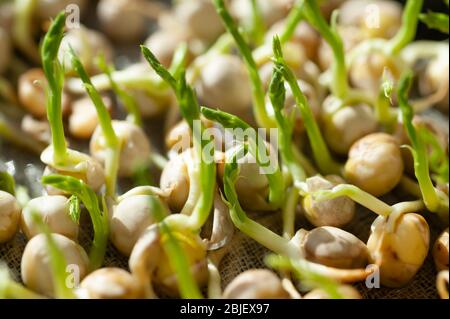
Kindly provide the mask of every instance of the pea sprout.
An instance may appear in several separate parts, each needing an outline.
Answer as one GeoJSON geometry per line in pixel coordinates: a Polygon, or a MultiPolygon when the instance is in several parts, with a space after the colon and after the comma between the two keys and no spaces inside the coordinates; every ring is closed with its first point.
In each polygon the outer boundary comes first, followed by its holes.
{"type": "Polygon", "coordinates": [[[277,234],[251,219],[247,215],[240,205],[235,188],[235,184],[239,174],[239,167],[237,163],[238,159],[245,155],[248,150],[248,146],[244,144],[236,148],[227,156],[223,181],[224,187],[224,201],[229,208],[231,218],[234,224],[240,231],[275,253],[289,258],[293,260],[299,260],[308,264],[312,271],[316,272],[321,275],[330,277],[340,281],[355,281],[360,280],[368,275],[368,271],[361,269],[341,269],[330,267],[305,260],[301,249],[297,243],[301,239],[296,237],[301,235],[302,231],[297,232],[295,236],[290,240],[277,234]]]}
{"type": "Polygon", "coordinates": [[[238,159],[242,157],[248,150],[248,146],[244,144],[234,149],[227,157],[225,163],[225,171],[223,181],[224,187],[225,201],[230,210],[230,215],[233,222],[238,229],[271,250],[279,254],[286,255],[295,258],[300,258],[300,254],[297,248],[287,239],[282,237],[249,218],[239,203],[238,196],[235,189],[235,184],[237,180],[239,173],[238,159]]]}
{"type": "Polygon", "coordinates": [[[78,196],[74,195],[72,195],[69,199],[69,214],[72,220],[78,224],[81,214],[80,200],[78,196]]]}
{"type": "MultiPolygon", "coordinates": [[[[192,197],[196,198],[196,195],[192,193],[199,191],[194,187],[195,183],[199,183],[202,190],[190,215],[190,227],[197,231],[202,227],[207,220],[213,205],[215,182],[216,167],[214,161],[207,161],[203,160],[203,150],[211,143],[211,139],[203,139],[202,137],[205,127],[200,118],[200,114],[199,105],[194,90],[186,83],[185,70],[181,71],[177,79],[163,66],[148,48],[141,46],[142,53],[150,65],[163,80],[172,87],[176,95],[181,113],[184,118],[193,132],[194,138],[193,143],[197,158],[200,162],[200,168],[195,167],[194,169],[199,171],[194,173],[194,177],[198,176],[198,180],[191,180],[188,204],[192,197]],[[200,125],[200,132],[194,129],[194,121],[199,121],[200,125]]],[[[207,154],[211,158],[214,154],[207,154]]],[[[215,152],[212,148],[211,152],[215,152]]]]}
{"type": "Polygon", "coordinates": [[[438,183],[442,185],[449,182],[449,160],[446,152],[439,142],[436,136],[425,126],[421,126],[417,128],[417,132],[420,138],[430,147],[429,160],[429,166],[432,173],[435,173],[430,177],[438,183]]]}
{"type": "MultiPolygon", "coordinates": [[[[284,183],[282,174],[278,164],[275,170],[272,174],[267,169],[268,163],[263,163],[262,158],[264,155],[268,155],[270,151],[267,147],[257,142],[254,137],[257,133],[251,126],[237,116],[219,110],[215,110],[205,107],[201,107],[201,113],[208,119],[220,123],[223,127],[236,129],[236,127],[245,131],[251,130],[254,134],[249,134],[249,139],[248,141],[250,154],[255,158],[257,162],[265,172],[267,178],[269,182],[269,201],[275,209],[281,207],[284,196],[284,183]]],[[[258,135],[257,139],[261,139],[262,137],[258,135]]]]}
{"type": "Polygon", "coordinates": [[[251,49],[238,29],[236,24],[230,14],[227,10],[223,0],[214,0],[214,5],[226,28],[233,37],[246,65],[252,84],[253,108],[255,118],[258,126],[267,128],[274,127],[274,121],[270,117],[267,112],[265,104],[265,95],[261,79],[254,58],[253,58],[251,49]]]}
{"type": "Polygon", "coordinates": [[[404,47],[414,39],[416,32],[421,9],[423,4],[423,0],[408,0],[404,9],[402,19],[402,25],[400,29],[392,39],[388,41],[387,46],[387,50],[390,54],[395,55],[399,53],[404,47]]]}
{"type": "Polygon", "coordinates": [[[15,181],[12,175],[11,175],[6,171],[0,171],[0,190],[3,191],[4,191],[14,196],[15,194],[15,181]]]}
{"type": "Polygon", "coordinates": [[[383,78],[378,95],[375,106],[375,114],[377,118],[378,122],[388,129],[391,129],[394,123],[396,122],[397,112],[391,108],[392,102],[392,95],[394,88],[394,84],[392,80],[388,77],[387,72],[384,72],[383,78]]]}
{"type": "Polygon", "coordinates": [[[102,202],[103,212],[100,208],[97,196],[93,190],[82,181],[70,176],[54,175],[49,175],[42,178],[42,183],[62,190],[78,197],[84,205],[88,211],[94,228],[94,237],[89,255],[90,263],[90,270],[94,270],[102,266],[106,250],[109,230],[108,223],[108,218],[107,207],[105,201],[102,202]]]}
{"type": "Polygon", "coordinates": [[[304,1],[302,0],[297,0],[293,7],[290,11],[286,19],[286,24],[283,31],[280,36],[280,40],[281,44],[284,44],[289,41],[294,33],[297,26],[304,18],[303,13],[304,1]]]}
{"type": "Polygon", "coordinates": [[[341,184],[330,190],[320,190],[312,193],[312,197],[319,202],[327,200],[331,200],[342,196],[346,196],[363,206],[367,208],[378,215],[386,217],[396,212],[400,212],[404,213],[409,212],[417,212],[424,208],[424,204],[422,200],[406,202],[401,202],[393,205],[389,205],[376,197],[351,184],[341,184]]]}
{"type": "Polygon", "coordinates": [[[105,161],[106,194],[114,199],[120,156],[121,142],[118,138],[115,132],[112,124],[111,117],[100,95],[92,83],[80,60],[72,48],[70,48],[70,52],[72,64],[73,67],[83,82],[87,93],[91,99],[96,109],[99,120],[99,124],[103,133],[108,151],[105,161]]]}
{"type": "MultiPolygon", "coordinates": [[[[305,18],[322,36],[330,46],[333,52],[334,62],[331,67],[332,73],[331,88],[332,94],[339,98],[343,99],[347,97],[349,89],[349,86],[347,77],[345,56],[343,42],[337,31],[334,22],[330,27],[322,15],[317,1],[313,0],[304,0],[303,13],[305,18]]],[[[332,22],[336,20],[337,17],[335,12],[332,17],[332,22]]]]}
{"type": "Polygon", "coordinates": [[[318,167],[321,172],[326,174],[333,173],[339,174],[341,171],[341,166],[333,160],[321,133],[318,125],[315,120],[306,98],[299,87],[296,77],[287,65],[284,59],[280,41],[276,35],[273,42],[274,61],[277,68],[278,68],[289,85],[295,98],[296,104],[301,114],[304,121],[306,130],[312,149],[314,158],[318,167]]]}
{"type": "Polygon", "coordinates": [[[275,67],[273,71],[273,74],[269,88],[269,95],[274,112],[279,134],[279,147],[283,162],[287,167],[294,180],[294,183],[302,182],[306,179],[307,175],[304,169],[299,165],[293,152],[292,136],[293,132],[293,116],[295,116],[293,111],[287,119],[282,112],[285,102],[285,95],[286,91],[283,76],[280,69],[275,67]]]}
{"type": "Polygon", "coordinates": [[[323,290],[328,294],[331,299],[344,299],[344,297],[339,291],[339,284],[333,280],[327,277],[312,271],[308,263],[303,260],[293,260],[288,258],[288,257],[276,255],[270,255],[266,257],[265,262],[269,267],[281,270],[288,271],[292,271],[296,277],[300,280],[303,287],[309,289],[319,288],[323,290]]]}
{"type": "Polygon", "coordinates": [[[448,195],[435,188],[432,182],[429,172],[429,162],[427,153],[427,149],[422,137],[418,133],[412,122],[414,114],[411,106],[408,101],[408,93],[412,83],[412,72],[406,72],[399,81],[398,93],[399,105],[404,126],[412,145],[409,149],[412,153],[414,160],[414,171],[421,190],[423,199],[427,209],[438,214],[443,220],[448,222],[449,202],[448,195]]]}
{"type": "Polygon", "coordinates": [[[250,35],[251,35],[254,42],[258,45],[259,45],[263,42],[264,38],[265,31],[265,27],[263,19],[261,15],[261,8],[259,7],[258,0],[251,0],[252,14],[252,18],[250,31],[250,35]]]}
{"type": "Polygon", "coordinates": [[[172,229],[163,219],[168,215],[166,209],[158,198],[154,196],[149,196],[149,200],[150,210],[158,223],[159,230],[161,234],[161,240],[165,253],[168,255],[170,264],[172,268],[176,272],[180,291],[182,298],[195,299],[199,299],[202,297],[198,287],[191,273],[188,261],[184,252],[180,246],[178,241],[174,235],[172,229]]]}
{"type": "Polygon", "coordinates": [[[419,19],[428,26],[428,28],[434,29],[438,30],[443,33],[449,34],[449,18],[448,14],[429,11],[425,14],[421,14],[419,15],[419,19]]]}
{"type": "Polygon", "coordinates": [[[39,214],[33,211],[31,216],[33,220],[38,226],[43,234],[44,234],[47,241],[47,248],[49,252],[50,258],[50,263],[52,271],[53,277],[53,283],[55,295],[58,298],[65,299],[69,299],[76,298],[71,288],[66,285],[66,261],[63,252],[59,248],[53,238],[49,228],[44,222],[39,214]]]}
{"type": "MultiPolygon", "coordinates": [[[[164,99],[168,99],[168,84],[155,73],[140,72],[140,70],[136,70],[132,67],[122,70],[111,71],[111,77],[116,85],[123,87],[126,89],[136,89],[143,90],[148,94],[157,98],[164,99]]],[[[188,51],[188,46],[184,43],[178,47],[173,56],[169,71],[177,78],[183,69],[188,51]]],[[[92,84],[100,91],[106,90],[111,88],[111,82],[109,76],[106,74],[102,74],[91,77],[92,84]]],[[[84,92],[81,79],[68,80],[68,88],[75,93],[80,93],[84,92]]]]}
{"type": "Polygon", "coordinates": [[[118,97],[126,109],[129,115],[129,120],[133,123],[139,126],[142,126],[142,120],[138,105],[134,97],[129,94],[118,85],[113,78],[112,73],[115,71],[113,65],[107,65],[104,55],[100,55],[98,59],[98,65],[102,72],[106,74],[109,80],[112,89],[118,97]]]}
{"type": "Polygon", "coordinates": [[[62,94],[64,78],[64,71],[57,57],[59,48],[64,34],[65,20],[65,13],[61,11],[52,23],[44,38],[41,49],[41,56],[44,72],[48,82],[48,89],[47,116],[50,124],[52,136],[53,160],[56,165],[64,165],[67,159],[67,148],[64,133],[62,113],[62,94]]]}

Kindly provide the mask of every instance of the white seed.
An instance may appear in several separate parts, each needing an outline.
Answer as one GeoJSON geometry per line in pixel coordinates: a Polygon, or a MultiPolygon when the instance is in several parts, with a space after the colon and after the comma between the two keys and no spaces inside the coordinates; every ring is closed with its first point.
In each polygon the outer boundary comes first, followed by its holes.
{"type": "Polygon", "coordinates": [[[21,209],[15,197],[8,193],[0,190],[0,244],[8,241],[13,238],[17,231],[21,214],[21,209]]]}

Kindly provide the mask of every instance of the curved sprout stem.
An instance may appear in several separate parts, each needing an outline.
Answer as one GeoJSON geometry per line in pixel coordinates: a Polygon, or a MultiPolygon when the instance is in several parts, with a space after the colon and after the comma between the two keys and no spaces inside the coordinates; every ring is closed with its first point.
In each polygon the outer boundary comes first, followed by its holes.
{"type": "Polygon", "coordinates": [[[250,33],[254,42],[256,45],[260,45],[263,43],[264,39],[265,31],[265,27],[263,19],[261,15],[261,11],[258,2],[258,0],[251,0],[252,14],[252,19],[251,24],[250,33]]]}
{"type": "Polygon", "coordinates": [[[107,65],[104,55],[100,55],[98,61],[98,65],[102,72],[106,74],[109,80],[112,89],[118,97],[127,111],[130,121],[138,126],[142,126],[142,120],[138,105],[134,97],[121,88],[119,86],[113,79],[112,74],[115,71],[113,65],[107,65]]]}
{"type": "Polygon", "coordinates": [[[424,208],[424,204],[422,200],[419,200],[407,202],[401,202],[391,206],[372,195],[364,191],[353,185],[347,184],[341,184],[330,190],[320,190],[312,193],[313,199],[319,202],[334,199],[342,196],[346,196],[377,214],[386,217],[395,212],[400,213],[417,212],[424,208]]]}
{"type": "Polygon", "coordinates": [[[447,184],[449,181],[449,160],[445,150],[440,143],[435,135],[431,131],[428,127],[424,126],[417,127],[417,132],[421,140],[425,142],[431,149],[429,155],[429,164],[431,172],[434,173],[433,179],[439,184],[447,184]]]}
{"type": "Polygon", "coordinates": [[[402,19],[402,25],[400,29],[392,39],[388,41],[387,46],[387,50],[390,54],[395,55],[399,53],[404,47],[414,39],[416,33],[417,27],[419,21],[419,17],[423,4],[423,0],[408,0],[404,9],[402,19]]]}
{"type": "Polygon", "coordinates": [[[392,207],[388,205],[374,196],[368,193],[353,185],[347,184],[341,184],[336,186],[330,190],[321,190],[311,193],[314,200],[318,202],[335,199],[342,196],[346,196],[350,198],[356,202],[372,211],[379,215],[384,216],[388,216],[392,211],[392,207]]]}
{"type": "Polygon", "coordinates": [[[292,271],[297,278],[308,288],[317,288],[321,289],[327,293],[330,299],[344,299],[344,296],[338,291],[339,284],[333,280],[319,273],[315,272],[310,263],[305,260],[293,260],[284,256],[270,255],[265,258],[266,264],[273,268],[286,271],[287,270],[292,271]]]}
{"type": "Polygon", "coordinates": [[[245,234],[269,249],[279,254],[286,255],[295,258],[299,258],[300,254],[294,245],[292,245],[288,239],[282,237],[249,218],[240,205],[235,188],[235,184],[239,173],[239,168],[237,162],[238,158],[242,157],[246,151],[246,145],[242,145],[238,147],[232,153],[227,156],[225,167],[224,180],[223,178],[225,196],[224,200],[230,210],[231,219],[236,227],[245,234]]]}
{"type": "Polygon", "coordinates": [[[391,108],[392,102],[393,81],[388,78],[387,74],[383,74],[383,81],[381,85],[375,105],[375,115],[379,123],[389,130],[392,130],[393,125],[396,123],[398,112],[391,108]]]}
{"type": "MultiPolygon", "coordinates": [[[[294,147],[292,141],[293,121],[286,119],[282,112],[285,102],[285,89],[283,75],[279,69],[275,67],[273,71],[273,74],[269,88],[269,93],[271,104],[273,108],[278,129],[280,152],[284,163],[287,167],[295,182],[303,182],[307,176],[305,171],[297,161],[293,152],[294,147]]],[[[293,112],[291,118],[296,115],[293,112]]]]}
{"type": "Polygon", "coordinates": [[[57,57],[59,48],[64,34],[65,20],[65,13],[61,11],[52,23],[44,38],[41,49],[41,56],[43,68],[48,83],[47,98],[47,116],[50,124],[52,136],[52,144],[54,151],[54,161],[56,165],[63,165],[67,157],[67,148],[64,133],[62,113],[62,94],[64,78],[64,73],[62,67],[59,62],[57,57]]]}
{"type": "Polygon", "coordinates": [[[304,0],[303,14],[306,19],[322,36],[332,49],[334,58],[334,62],[332,65],[332,75],[331,90],[333,95],[343,100],[347,95],[349,88],[347,76],[344,48],[342,40],[336,30],[329,25],[323,17],[318,4],[316,0],[304,0]]]}
{"type": "Polygon", "coordinates": [[[303,14],[304,0],[297,0],[297,1],[294,5],[294,6],[290,11],[286,19],[286,23],[282,33],[280,36],[280,40],[281,44],[284,44],[289,41],[294,33],[297,26],[304,18],[303,14]]]}
{"type": "Polygon", "coordinates": [[[286,64],[284,60],[281,45],[279,38],[275,35],[273,43],[274,58],[276,67],[279,70],[276,72],[281,72],[292,90],[296,103],[296,105],[299,109],[303,119],[306,130],[312,149],[315,161],[321,172],[325,174],[340,174],[341,170],[341,166],[333,160],[315,119],[308,102],[301,90],[295,76],[286,64]]]}
{"type": "Polygon", "coordinates": [[[185,67],[188,50],[188,45],[184,42],[179,45],[175,51],[169,68],[169,72],[176,78],[178,78],[184,70],[185,67]]]}
{"type": "Polygon", "coordinates": [[[115,193],[120,156],[121,144],[113,128],[111,117],[103,101],[101,96],[93,85],[80,60],[71,47],[70,49],[71,61],[73,67],[83,82],[87,93],[95,106],[102,132],[105,139],[107,150],[105,160],[106,189],[106,193],[109,197],[114,198],[116,194],[115,193]]]}
{"type": "Polygon", "coordinates": [[[191,179],[190,189],[188,198],[192,198],[197,197],[197,188],[202,190],[194,207],[190,216],[189,223],[189,227],[198,232],[207,220],[213,206],[215,183],[216,167],[214,161],[208,159],[214,158],[214,148],[209,147],[213,142],[210,136],[207,140],[203,138],[203,134],[205,127],[200,118],[200,109],[196,95],[193,89],[187,84],[184,66],[180,68],[179,73],[177,78],[159,62],[155,55],[145,46],[141,46],[141,50],[145,58],[158,75],[171,86],[176,95],[181,114],[188,124],[193,134],[193,143],[195,154],[195,160],[200,162],[193,163],[195,174],[198,169],[199,176],[193,180],[191,179]],[[210,154],[204,154],[204,150],[209,150],[210,154]],[[199,165],[199,169],[195,167],[199,165]]]}
{"type": "Polygon", "coordinates": [[[214,4],[219,15],[222,19],[223,23],[228,31],[233,37],[246,65],[251,81],[252,85],[253,107],[254,115],[259,127],[269,128],[274,127],[275,123],[269,116],[265,107],[265,96],[262,82],[256,64],[252,55],[252,51],[242,35],[239,31],[233,19],[227,10],[223,0],[214,0],[214,4]]]}
{"type": "Polygon", "coordinates": [[[33,220],[38,226],[41,232],[45,235],[47,243],[47,247],[50,257],[50,264],[52,273],[53,281],[54,293],[56,298],[67,299],[76,298],[73,292],[66,284],[66,268],[67,264],[63,253],[57,245],[54,240],[52,236],[51,232],[49,228],[44,222],[41,217],[38,213],[33,211],[31,216],[33,220]]]}
{"type": "Polygon", "coordinates": [[[261,136],[257,135],[257,134],[252,127],[238,117],[220,110],[214,110],[206,107],[202,107],[201,112],[206,119],[220,123],[223,127],[231,129],[240,129],[245,132],[249,132],[253,134],[248,134],[248,141],[250,154],[256,159],[256,161],[264,171],[269,183],[269,202],[276,208],[281,208],[284,197],[284,185],[283,176],[278,162],[275,167],[270,167],[270,163],[265,163],[262,159],[267,156],[270,151],[265,144],[260,142],[261,136]]]}
{"type": "Polygon", "coordinates": [[[294,187],[289,190],[285,204],[283,208],[282,214],[283,224],[283,237],[290,240],[294,236],[295,232],[295,219],[296,209],[300,194],[297,188],[294,187]]]}
{"type": "Polygon", "coordinates": [[[154,196],[150,196],[149,199],[150,210],[155,218],[158,222],[159,230],[161,234],[161,241],[164,250],[168,257],[170,265],[177,275],[180,292],[182,298],[195,299],[200,299],[202,296],[196,283],[194,278],[191,273],[189,264],[185,254],[176,238],[173,234],[171,228],[164,220],[168,214],[166,209],[158,198],[154,196]]]}
{"type": "Polygon", "coordinates": [[[429,172],[429,165],[426,145],[419,134],[417,132],[412,122],[414,114],[411,106],[408,101],[408,93],[412,83],[412,72],[406,72],[401,78],[399,82],[398,93],[399,106],[405,129],[411,142],[412,147],[408,148],[411,150],[414,160],[414,171],[419,184],[424,202],[428,210],[437,213],[446,220],[448,220],[448,213],[449,203],[448,196],[442,192],[438,191],[433,184],[429,172]]]}
{"type": "Polygon", "coordinates": [[[89,255],[91,271],[97,269],[102,266],[106,251],[109,229],[107,207],[103,200],[103,213],[101,210],[97,196],[93,190],[82,181],[70,176],[54,175],[49,175],[42,177],[42,183],[62,190],[76,196],[81,200],[88,211],[94,228],[94,237],[89,255]]]}
{"type": "Polygon", "coordinates": [[[419,17],[420,21],[421,21],[426,24],[428,28],[433,29],[435,29],[443,33],[449,34],[449,15],[445,13],[436,12],[432,12],[430,11],[425,14],[420,14],[419,17]]]}
{"type": "Polygon", "coordinates": [[[208,285],[208,289],[207,296],[208,294],[208,299],[219,299],[222,297],[221,280],[220,272],[215,264],[212,260],[208,259],[208,270],[209,276],[208,285]]]}

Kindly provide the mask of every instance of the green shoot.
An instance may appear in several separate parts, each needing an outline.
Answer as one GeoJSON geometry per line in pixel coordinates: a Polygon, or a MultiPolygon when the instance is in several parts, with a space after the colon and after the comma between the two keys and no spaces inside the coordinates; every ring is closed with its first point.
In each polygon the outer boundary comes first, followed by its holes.
{"type": "Polygon", "coordinates": [[[388,47],[388,52],[394,55],[398,54],[404,47],[414,39],[416,32],[420,14],[423,4],[423,0],[408,0],[404,9],[402,19],[402,25],[400,29],[394,37],[388,41],[387,49],[388,47]]]}
{"type": "Polygon", "coordinates": [[[269,150],[265,144],[260,142],[261,138],[251,126],[237,116],[218,110],[202,107],[201,111],[204,117],[210,120],[221,124],[224,128],[231,129],[240,129],[245,132],[249,132],[248,137],[249,150],[251,154],[256,160],[257,164],[264,170],[269,183],[269,203],[273,205],[274,208],[280,208],[284,198],[284,183],[282,174],[279,165],[277,164],[274,172],[268,171],[268,169],[272,169],[270,162],[264,163],[262,159],[268,156],[269,150]]]}
{"type": "MultiPolygon", "coordinates": [[[[131,67],[121,70],[111,72],[111,76],[117,85],[126,89],[139,90],[143,91],[150,96],[156,99],[156,101],[164,103],[170,101],[169,87],[165,81],[157,74],[143,70],[140,68],[131,67]]],[[[185,65],[188,48],[186,43],[182,43],[175,52],[169,69],[171,74],[176,78],[178,78],[185,65]]],[[[111,89],[111,82],[106,74],[101,74],[91,77],[91,80],[94,86],[100,91],[111,89]]],[[[78,79],[73,79],[68,82],[68,86],[72,92],[80,94],[84,92],[83,82],[78,79]]]]}
{"type": "Polygon", "coordinates": [[[345,54],[343,43],[336,29],[330,27],[322,15],[318,4],[316,0],[305,0],[303,7],[303,14],[306,19],[321,35],[329,45],[333,51],[334,61],[332,65],[332,69],[331,92],[337,97],[341,99],[345,98],[348,94],[349,88],[346,69],[345,54]]]}
{"type": "Polygon", "coordinates": [[[448,183],[449,179],[449,161],[446,152],[441,145],[438,140],[436,136],[425,126],[421,126],[417,128],[417,132],[421,139],[430,147],[429,162],[429,166],[432,173],[435,174],[431,177],[439,184],[444,184],[448,183]]]}
{"type": "Polygon", "coordinates": [[[292,271],[297,278],[301,281],[302,286],[310,290],[316,288],[321,289],[326,292],[331,299],[344,299],[344,296],[339,291],[339,284],[333,280],[312,270],[309,264],[303,260],[293,260],[284,256],[270,255],[266,257],[265,262],[269,267],[285,271],[292,271]]]}
{"type": "Polygon", "coordinates": [[[47,242],[47,248],[49,252],[50,256],[50,263],[52,271],[53,277],[54,293],[57,298],[65,299],[74,298],[75,296],[73,292],[66,284],[66,270],[67,264],[63,253],[59,247],[58,247],[53,238],[50,230],[44,222],[39,214],[35,212],[32,212],[32,216],[33,221],[37,224],[41,231],[45,235],[47,242]]]}
{"type": "Polygon", "coordinates": [[[312,149],[314,158],[319,169],[324,174],[339,174],[341,171],[341,166],[333,160],[326,144],[306,98],[301,90],[294,74],[287,65],[284,59],[280,41],[276,35],[273,42],[274,60],[276,68],[283,74],[283,76],[289,85],[293,93],[296,102],[296,106],[299,108],[312,149]]]}
{"type": "Polygon", "coordinates": [[[70,48],[71,61],[74,69],[84,83],[86,91],[91,99],[96,109],[103,135],[105,139],[106,145],[109,151],[108,155],[105,160],[106,190],[107,195],[113,198],[115,197],[115,192],[117,176],[119,164],[121,143],[117,137],[113,127],[111,117],[103,101],[101,96],[92,84],[92,83],[80,60],[72,48],[70,48]]]}
{"type": "Polygon", "coordinates": [[[79,223],[79,221],[81,214],[81,210],[79,197],[75,195],[72,195],[69,199],[69,214],[71,218],[74,222],[79,223]]]}
{"type": "Polygon", "coordinates": [[[443,33],[449,34],[449,18],[448,14],[435,12],[428,11],[426,14],[420,14],[419,17],[420,20],[427,25],[427,27],[431,29],[435,29],[443,33]]]}
{"type": "Polygon", "coordinates": [[[15,194],[15,181],[12,175],[5,171],[0,171],[0,190],[5,192],[9,193],[14,196],[15,194]]]}
{"type": "Polygon", "coordinates": [[[350,198],[354,201],[381,216],[388,216],[392,211],[392,207],[382,201],[376,197],[362,190],[356,186],[348,184],[341,184],[337,186],[330,190],[320,190],[312,193],[313,199],[318,202],[330,200],[334,199],[339,197],[346,196],[350,198]]]}
{"type": "Polygon", "coordinates": [[[155,71],[165,82],[171,86],[174,91],[176,91],[177,87],[177,82],[173,75],[162,65],[154,54],[146,47],[142,45],[141,46],[141,50],[144,57],[150,65],[155,71]]]}
{"type": "Polygon", "coordinates": [[[214,149],[210,149],[210,154],[203,154],[203,151],[212,143],[211,138],[203,140],[202,136],[205,129],[204,125],[200,119],[200,113],[198,101],[194,90],[186,83],[185,70],[181,68],[177,79],[163,66],[148,48],[141,46],[143,55],[151,66],[159,76],[171,86],[176,95],[181,114],[190,127],[194,138],[193,142],[197,157],[200,162],[199,177],[198,181],[191,180],[191,184],[189,198],[196,189],[193,183],[199,183],[202,191],[192,212],[190,217],[191,227],[197,231],[202,227],[207,220],[213,205],[215,183],[216,167],[214,161],[205,161],[203,155],[213,158],[214,154],[214,149]],[[195,129],[194,123],[200,123],[200,130],[195,129]]]}
{"type": "Polygon", "coordinates": [[[187,44],[183,42],[183,43],[178,46],[174,53],[169,70],[170,74],[173,74],[174,78],[179,78],[182,72],[185,68],[187,54],[188,52],[188,48],[187,44]]]}
{"type": "Polygon", "coordinates": [[[393,80],[387,76],[386,71],[383,76],[383,81],[380,88],[376,102],[375,107],[375,114],[378,121],[382,125],[387,128],[392,128],[392,126],[396,121],[397,112],[396,112],[391,108],[392,102],[392,95],[394,87],[393,80]]]}
{"type": "Polygon", "coordinates": [[[237,228],[245,234],[269,249],[279,254],[286,255],[295,258],[299,258],[299,252],[295,246],[291,245],[288,239],[282,237],[249,218],[241,206],[235,188],[235,184],[239,174],[239,167],[237,162],[239,158],[243,157],[247,150],[245,145],[241,145],[235,149],[232,153],[227,156],[225,163],[225,171],[223,180],[225,197],[224,201],[229,208],[232,221],[237,228]]]}
{"type": "Polygon", "coordinates": [[[114,67],[107,65],[104,55],[100,55],[97,63],[102,72],[106,74],[110,82],[110,86],[121,102],[126,109],[129,116],[130,121],[138,126],[142,126],[142,120],[138,105],[134,97],[121,88],[119,86],[113,79],[112,74],[114,71],[114,67]]]}
{"type": "Polygon", "coordinates": [[[48,95],[47,108],[47,116],[50,124],[52,136],[52,144],[54,151],[53,162],[57,165],[63,165],[67,157],[67,148],[64,133],[62,113],[62,94],[64,79],[64,74],[63,69],[58,59],[58,52],[64,34],[65,20],[65,15],[62,11],[52,23],[44,38],[41,49],[41,56],[43,68],[48,84],[47,97],[48,95]]]}
{"type": "Polygon", "coordinates": [[[252,12],[252,18],[250,32],[252,38],[256,45],[260,45],[264,42],[265,28],[263,18],[261,15],[261,11],[258,2],[258,0],[251,0],[252,12]]]}
{"type": "Polygon", "coordinates": [[[402,76],[399,82],[398,93],[399,106],[403,121],[403,124],[411,142],[411,147],[409,148],[412,153],[414,160],[414,165],[415,175],[418,181],[422,194],[423,199],[426,206],[431,212],[437,213],[445,219],[443,220],[448,220],[448,196],[436,189],[433,184],[429,174],[429,164],[426,145],[421,137],[417,132],[413,124],[413,111],[408,99],[408,95],[412,82],[413,77],[412,72],[408,72],[402,76]]]}
{"type": "Polygon", "coordinates": [[[347,184],[341,184],[330,190],[320,190],[312,193],[313,199],[318,202],[335,199],[342,196],[346,196],[361,205],[367,208],[378,215],[386,217],[396,212],[400,212],[404,213],[409,212],[418,212],[424,208],[424,204],[422,200],[406,202],[401,202],[394,205],[388,205],[376,197],[368,193],[353,185],[347,184]]]}
{"type": "Polygon", "coordinates": [[[294,33],[297,26],[302,20],[304,18],[303,15],[304,0],[297,0],[297,1],[294,6],[289,13],[289,14],[286,19],[286,24],[282,33],[280,36],[280,40],[281,44],[284,44],[289,41],[294,33]]]}
{"type": "Polygon", "coordinates": [[[201,294],[195,280],[190,271],[191,267],[185,254],[178,242],[171,229],[164,221],[164,219],[168,214],[165,208],[157,196],[149,196],[149,200],[150,210],[159,224],[159,230],[161,234],[161,240],[164,250],[168,257],[170,265],[177,275],[180,293],[182,298],[193,299],[198,299],[202,298],[201,294]]]}
{"type": "Polygon", "coordinates": [[[233,37],[246,65],[252,84],[253,108],[255,118],[259,127],[269,128],[274,127],[275,124],[268,114],[265,105],[265,95],[262,82],[256,64],[252,55],[252,52],[249,46],[240,32],[236,24],[230,14],[227,10],[223,0],[214,0],[214,5],[226,28],[233,37]]]}
{"type": "Polygon", "coordinates": [[[283,231],[283,237],[289,239],[293,238],[295,231],[295,223],[296,209],[300,194],[297,188],[293,187],[288,191],[288,195],[286,197],[286,201],[282,211],[283,231]]]}
{"type": "Polygon", "coordinates": [[[95,270],[102,266],[107,244],[109,228],[107,212],[107,207],[103,202],[103,213],[101,210],[97,196],[92,189],[80,180],[70,176],[54,175],[49,175],[42,178],[42,183],[62,190],[78,197],[84,205],[88,211],[94,228],[94,237],[91,249],[89,254],[90,262],[90,270],[95,270]]]}
{"type": "MultiPolygon", "coordinates": [[[[272,106],[274,110],[275,118],[277,123],[279,139],[279,147],[283,162],[287,167],[294,180],[294,184],[304,182],[307,176],[304,170],[297,161],[293,151],[294,146],[292,142],[293,122],[287,119],[282,112],[284,108],[285,100],[285,89],[283,76],[280,70],[275,67],[273,71],[273,74],[269,88],[269,94],[272,106]]],[[[296,115],[293,111],[291,116],[291,118],[296,115]]]]}

